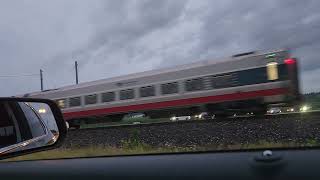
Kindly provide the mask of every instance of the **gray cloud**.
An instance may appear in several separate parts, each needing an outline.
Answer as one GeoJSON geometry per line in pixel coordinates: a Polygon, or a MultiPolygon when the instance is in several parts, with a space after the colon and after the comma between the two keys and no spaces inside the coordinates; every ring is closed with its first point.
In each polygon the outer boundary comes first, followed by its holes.
{"type": "MultiPolygon", "coordinates": [[[[0,75],[35,74],[42,68],[45,72],[45,88],[53,88],[74,83],[74,69],[73,64],[76,59],[80,63],[80,81],[90,81],[103,78],[192,62],[207,59],[229,56],[240,52],[288,47],[292,49],[293,54],[300,59],[304,91],[318,91],[320,87],[311,82],[320,81],[318,74],[320,65],[317,59],[317,51],[320,47],[320,36],[318,36],[320,27],[320,2],[316,0],[303,1],[277,0],[256,1],[252,0],[240,1],[222,0],[218,1],[174,0],[151,1],[145,0],[123,0],[113,1],[97,0],[87,1],[83,0],[29,1],[12,1],[0,2],[0,75]]],[[[0,82],[7,85],[0,91],[0,95],[5,96],[39,90],[39,76],[15,78],[0,78],[0,82]]]]}

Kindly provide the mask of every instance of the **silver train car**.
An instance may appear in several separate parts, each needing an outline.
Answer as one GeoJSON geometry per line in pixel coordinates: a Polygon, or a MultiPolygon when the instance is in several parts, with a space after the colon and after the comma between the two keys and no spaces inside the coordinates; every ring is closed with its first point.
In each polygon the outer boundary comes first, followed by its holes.
{"type": "Polygon", "coordinates": [[[279,105],[288,106],[299,102],[300,97],[298,75],[298,63],[297,59],[291,57],[288,50],[276,50],[265,52],[252,52],[235,55],[229,58],[217,60],[208,60],[176,67],[149,71],[117,77],[73,85],[45,91],[26,94],[23,97],[46,98],[55,100],[63,112],[65,119],[69,122],[70,126],[77,126],[81,123],[96,123],[101,116],[100,121],[105,121],[106,119],[115,120],[121,119],[123,115],[129,112],[142,112],[151,117],[167,117],[175,115],[195,114],[201,112],[208,112],[222,116],[239,111],[249,111],[258,114],[265,113],[268,106],[273,105],[279,105]]]}

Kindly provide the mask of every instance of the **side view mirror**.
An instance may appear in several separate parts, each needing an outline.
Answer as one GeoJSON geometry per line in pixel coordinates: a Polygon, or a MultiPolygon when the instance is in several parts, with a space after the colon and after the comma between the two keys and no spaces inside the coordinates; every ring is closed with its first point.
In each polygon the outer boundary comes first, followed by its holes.
{"type": "Polygon", "coordinates": [[[54,101],[42,99],[18,98],[0,98],[0,159],[4,158],[13,157],[55,148],[60,146],[66,136],[67,131],[67,127],[60,110],[54,101]]]}

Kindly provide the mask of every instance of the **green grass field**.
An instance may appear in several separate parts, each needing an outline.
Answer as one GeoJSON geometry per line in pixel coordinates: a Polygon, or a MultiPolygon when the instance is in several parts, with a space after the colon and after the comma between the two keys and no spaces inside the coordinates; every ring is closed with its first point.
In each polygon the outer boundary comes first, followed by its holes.
{"type": "Polygon", "coordinates": [[[282,148],[286,147],[287,148],[301,147],[306,146],[310,147],[315,146],[319,146],[319,142],[315,140],[307,140],[305,144],[300,144],[292,142],[279,143],[275,143],[263,141],[260,141],[254,144],[244,144],[222,145],[211,145],[200,147],[177,147],[173,146],[157,147],[152,147],[148,145],[142,144],[137,141],[127,141],[122,143],[122,147],[101,147],[99,146],[83,148],[63,149],[58,149],[36,153],[8,159],[1,161],[12,161],[33,160],[56,159],[66,158],[85,157],[106,156],[129,155],[136,154],[134,155],[143,154],[166,153],[189,152],[202,151],[200,152],[209,151],[229,150],[252,149],[261,149],[282,148]]]}

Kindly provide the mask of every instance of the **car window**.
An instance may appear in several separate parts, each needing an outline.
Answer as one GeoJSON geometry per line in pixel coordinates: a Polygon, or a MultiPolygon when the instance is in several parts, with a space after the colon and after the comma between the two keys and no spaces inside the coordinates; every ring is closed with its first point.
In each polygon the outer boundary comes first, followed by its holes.
{"type": "Polygon", "coordinates": [[[14,121],[10,115],[11,114],[8,114],[7,108],[5,103],[0,103],[0,114],[1,118],[0,123],[0,148],[9,145],[14,144],[19,141],[18,140],[16,136],[17,135],[15,127],[14,121]]]}
{"type": "MultiPolygon", "coordinates": [[[[52,1],[34,0],[27,2],[2,2],[0,8],[0,53],[1,57],[0,72],[0,96],[9,97],[21,97],[51,99],[58,105],[69,128],[66,140],[58,149],[21,157],[27,159],[57,159],[67,157],[85,157],[113,155],[207,151],[219,151],[319,147],[320,141],[320,64],[318,59],[320,46],[320,0],[264,0],[260,1],[246,0],[199,0],[89,1],[70,0],[66,1],[52,1]]],[[[4,121],[0,123],[0,139],[23,141],[30,138],[30,133],[21,132],[21,137],[9,137],[18,128],[13,128],[9,115],[0,113],[4,121]]],[[[45,133],[37,114],[41,115],[43,122],[47,121],[47,111],[25,111],[33,121],[30,125],[34,137],[45,133]]],[[[24,111],[29,108],[27,104],[20,104],[24,111]]],[[[53,126],[48,128],[54,132],[57,127],[53,126]]]]}
{"type": "Polygon", "coordinates": [[[40,116],[36,114],[36,111],[32,110],[29,109],[33,109],[25,103],[19,103],[20,106],[26,117],[28,123],[33,137],[39,137],[46,134],[45,129],[43,123],[41,121],[40,116]]]}

